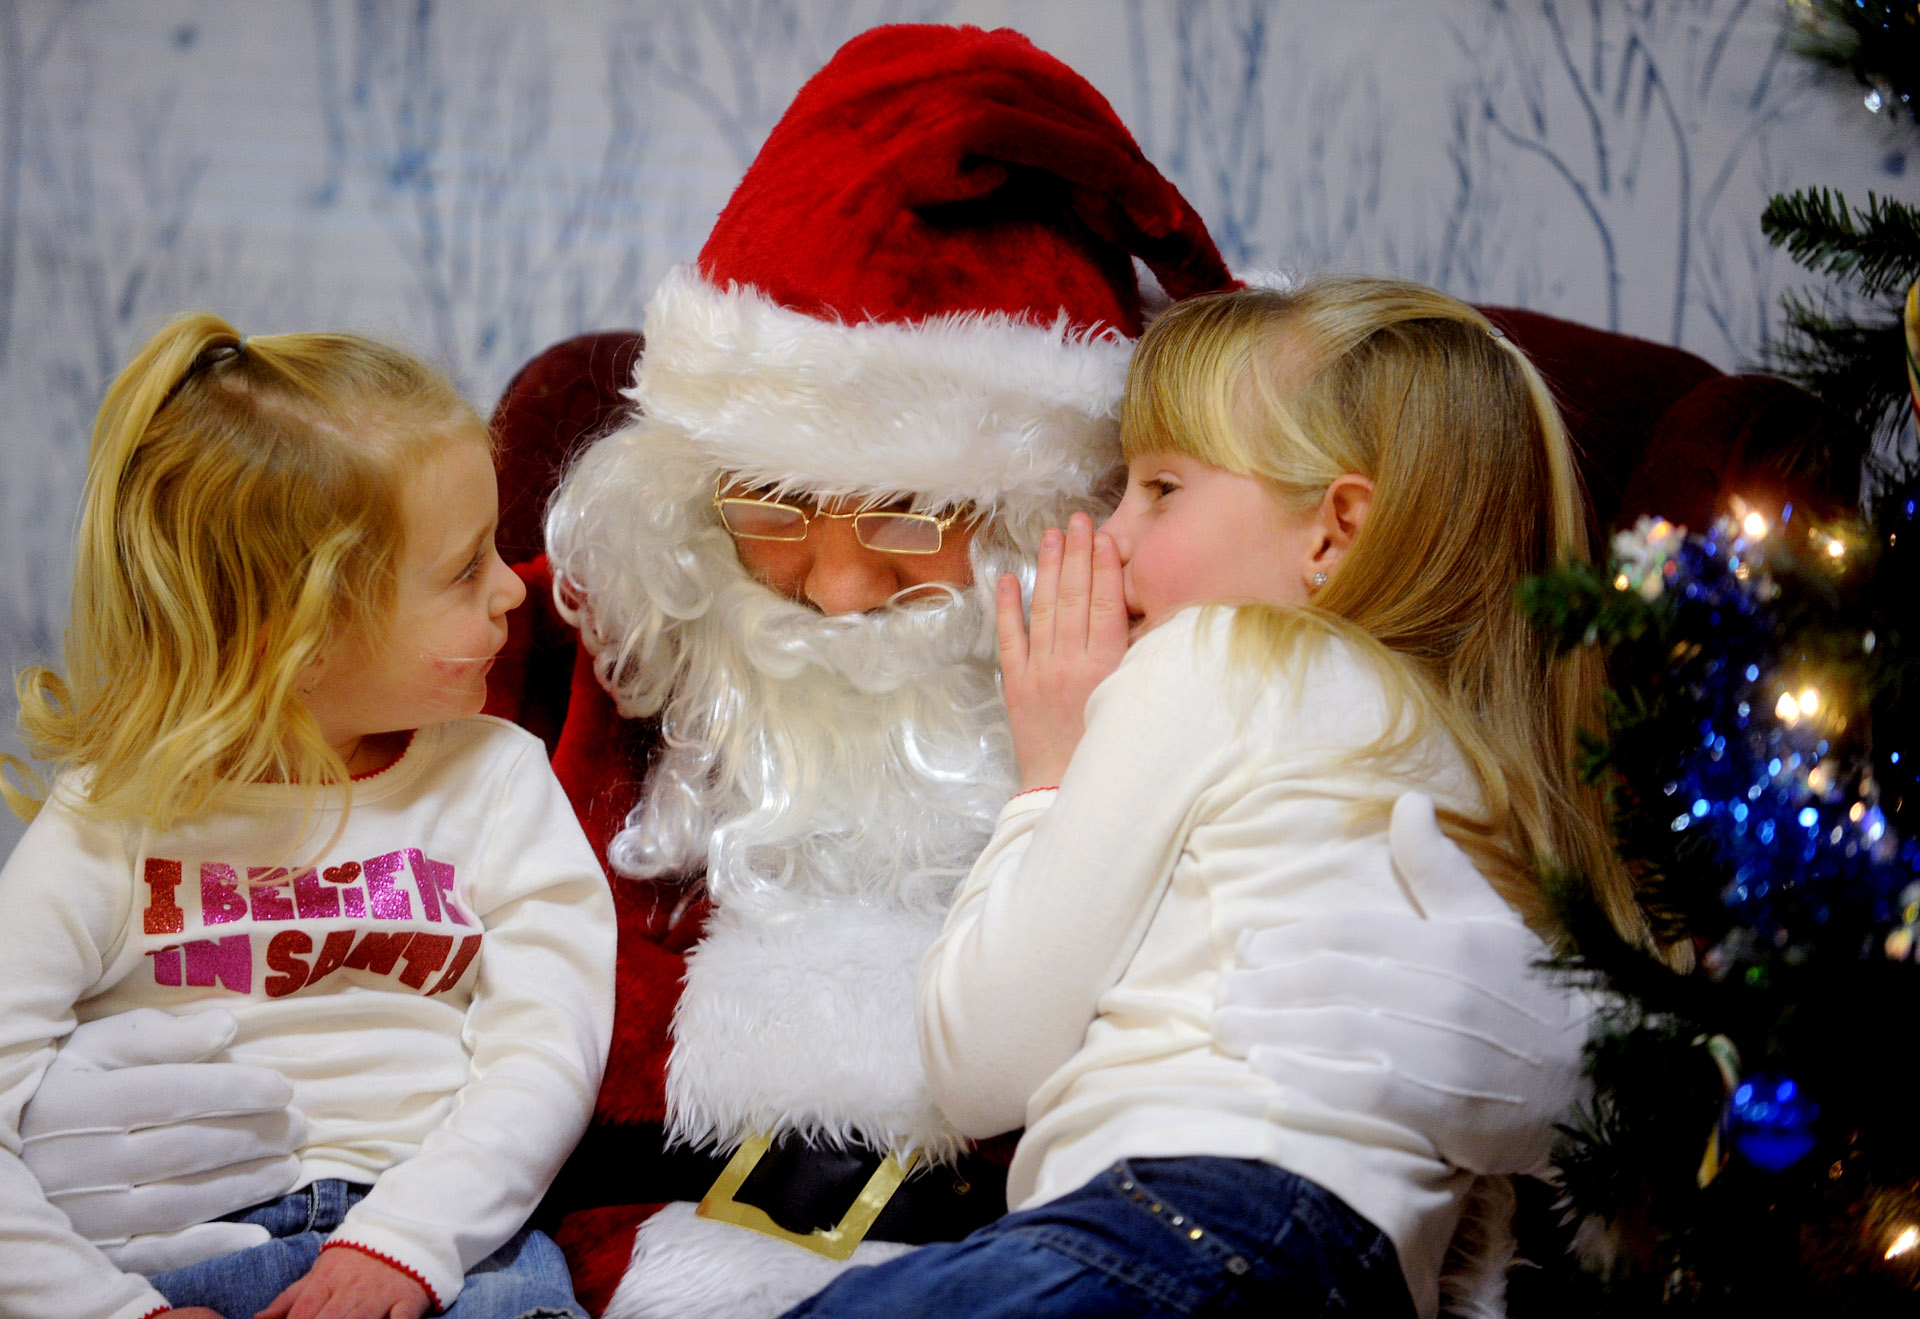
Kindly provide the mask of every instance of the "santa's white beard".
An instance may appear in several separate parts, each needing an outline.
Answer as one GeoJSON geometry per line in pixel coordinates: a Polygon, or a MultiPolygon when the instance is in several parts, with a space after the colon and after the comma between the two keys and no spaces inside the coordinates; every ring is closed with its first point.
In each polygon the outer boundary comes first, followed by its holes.
{"type": "Polygon", "coordinates": [[[567,609],[596,656],[597,672],[626,715],[661,712],[664,746],[639,803],[608,850],[614,869],[637,878],[705,873],[707,893],[723,908],[789,911],[824,897],[854,898],[923,914],[939,913],[983,846],[1015,780],[1011,743],[998,685],[991,582],[1019,557],[987,531],[977,537],[972,588],[924,588],[872,614],[825,616],[781,597],[750,578],[709,509],[715,474],[664,431],[643,421],[588,453],[566,482],[550,514],[549,537],[567,609]]]}
{"type": "Polygon", "coordinates": [[[664,752],[635,811],[609,851],[615,867],[632,875],[669,875],[705,866],[707,893],[722,906],[782,904],[828,896],[865,898],[923,911],[942,910],[988,838],[995,815],[1012,787],[1010,743],[991,656],[977,653],[992,624],[976,593],[950,592],[874,614],[828,618],[784,601],[744,578],[722,588],[711,612],[683,628],[689,660],[663,714],[664,752]]]}

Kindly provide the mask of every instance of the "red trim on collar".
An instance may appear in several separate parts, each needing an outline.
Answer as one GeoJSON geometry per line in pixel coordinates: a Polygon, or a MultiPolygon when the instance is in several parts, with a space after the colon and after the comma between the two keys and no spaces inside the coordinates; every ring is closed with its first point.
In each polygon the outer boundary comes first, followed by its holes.
{"type": "Polygon", "coordinates": [[[418,730],[408,730],[408,739],[401,751],[392,761],[379,769],[360,774],[352,775],[350,781],[356,783],[367,781],[385,774],[400,765],[411,751],[418,736],[418,730]]]}

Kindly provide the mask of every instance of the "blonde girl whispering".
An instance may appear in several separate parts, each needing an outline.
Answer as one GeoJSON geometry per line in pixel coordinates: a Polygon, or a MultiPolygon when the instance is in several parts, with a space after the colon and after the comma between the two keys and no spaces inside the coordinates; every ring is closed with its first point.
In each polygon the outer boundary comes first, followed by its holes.
{"type": "MultiPolygon", "coordinates": [[[[1558,655],[1518,612],[1520,579],[1589,552],[1589,518],[1564,429],[1532,364],[1474,309],[1416,284],[1348,279],[1210,295],[1176,305],[1148,329],[1132,361],[1121,421],[1129,478],[1123,500],[1098,533],[1082,518],[1043,543],[1029,623],[1012,579],[1001,582],[1000,625],[1005,688],[1023,780],[919,973],[919,1029],[935,1095],[963,1133],[978,1137],[1024,1126],[1009,1178],[1010,1216],[974,1235],[847,1278],[795,1314],[842,1316],[907,1312],[938,1315],[1435,1314],[1443,1259],[1474,1181],[1423,1134],[1366,1105],[1288,1086],[1288,1057],[1222,1047],[1220,982],[1241,965],[1242,938],[1338,913],[1425,914],[1419,878],[1436,860],[1408,844],[1442,828],[1477,864],[1484,907],[1509,923],[1546,923],[1534,876],[1545,866],[1595,876],[1624,929],[1638,930],[1631,893],[1609,843],[1599,798],[1574,772],[1575,730],[1597,718],[1602,676],[1591,654],[1558,655]]],[[[1389,1065],[1421,1070],[1410,1051],[1444,1042],[1412,1033],[1389,1065]]]]}

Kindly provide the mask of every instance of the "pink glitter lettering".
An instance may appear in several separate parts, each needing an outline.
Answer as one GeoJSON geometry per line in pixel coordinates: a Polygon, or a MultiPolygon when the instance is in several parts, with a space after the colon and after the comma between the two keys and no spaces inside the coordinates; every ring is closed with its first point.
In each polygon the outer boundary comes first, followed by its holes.
{"type": "Polygon", "coordinates": [[[447,919],[464,924],[471,923],[453,900],[455,869],[453,865],[426,858],[420,849],[407,849],[406,855],[414,876],[415,886],[421,897],[423,910],[429,920],[441,921],[443,906],[447,919]]]}
{"type": "Polygon", "coordinates": [[[247,915],[247,904],[240,894],[238,876],[233,866],[208,862],[200,866],[202,913],[202,925],[209,926],[233,921],[247,915]]]}
{"type": "Polygon", "coordinates": [[[288,873],[284,868],[250,867],[248,871],[249,885],[248,891],[251,913],[255,921],[281,921],[293,919],[296,911],[286,892],[288,873]]]}
{"type": "Polygon", "coordinates": [[[340,891],[322,882],[315,869],[308,869],[293,877],[293,889],[299,917],[303,919],[331,918],[339,916],[341,906],[340,891]]]}
{"type": "Polygon", "coordinates": [[[153,959],[154,982],[158,985],[169,987],[179,987],[181,983],[181,957],[179,945],[167,945],[148,953],[153,959]]]}
{"type": "Polygon", "coordinates": [[[189,987],[212,987],[217,983],[230,991],[242,994],[250,993],[252,982],[252,957],[250,937],[245,933],[214,940],[190,940],[185,943],[185,981],[189,987]]]}
{"type": "Polygon", "coordinates": [[[404,863],[405,855],[404,851],[395,851],[371,858],[364,863],[367,899],[371,914],[375,919],[394,920],[407,920],[412,918],[412,903],[406,893],[393,888],[393,879],[404,863]]]}

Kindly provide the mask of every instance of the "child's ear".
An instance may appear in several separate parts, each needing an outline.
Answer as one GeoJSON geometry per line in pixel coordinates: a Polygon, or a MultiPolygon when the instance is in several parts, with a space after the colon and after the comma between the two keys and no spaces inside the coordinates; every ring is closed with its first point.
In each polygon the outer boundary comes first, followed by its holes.
{"type": "Polygon", "coordinates": [[[1330,576],[1354,542],[1369,512],[1375,486],[1369,478],[1355,473],[1347,473],[1335,479],[1328,488],[1318,511],[1319,534],[1311,565],[1313,573],[1330,576]]]}
{"type": "Polygon", "coordinates": [[[302,669],[296,682],[296,690],[303,696],[311,695],[317,688],[326,671],[329,651],[323,651],[307,663],[302,669]]]}

